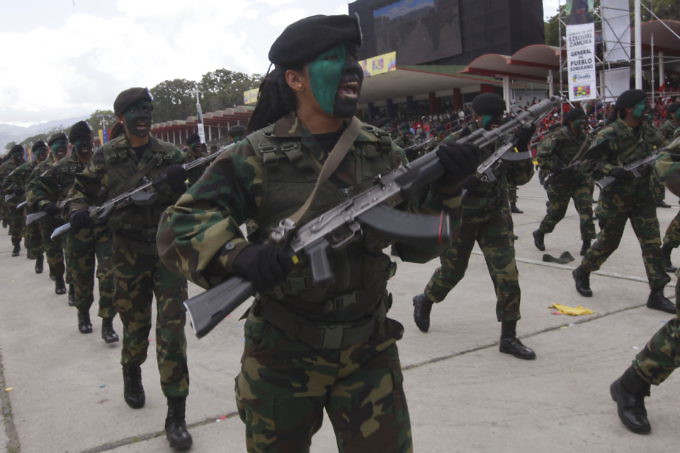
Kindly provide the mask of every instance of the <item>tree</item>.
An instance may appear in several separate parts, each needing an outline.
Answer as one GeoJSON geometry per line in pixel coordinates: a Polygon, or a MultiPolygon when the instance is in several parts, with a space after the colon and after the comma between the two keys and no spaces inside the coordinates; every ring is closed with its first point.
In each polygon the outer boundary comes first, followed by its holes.
{"type": "Polygon", "coordinates": [[[214,111],[237,106],[243,104],[243,92],[257,87],[261,82],[263,76],[257,74],[249,75],[244,73],[231,71],[226,69],[218,69],[214,71],[204,74],[199,84],[199,89],[202,93],[203,97],[202,102],[202,107],[204,111],[214,111]]]}
{"type": "Polygon", "coordinates": [[[193,93],[196,83],[185,79],[175,79],[162,82],[151,89],[154,100],[154,109],[153,120],[156,122],[162,122],[172,120],[183,120],[192,115],[195,115],[195,103],[193,100],[193,93]]]}
{"type": "Polygon", "coordinates": [[[110,129],[118,120],[112,110],[95,110],[86,121],[90,126],[93,130],[95,135],[97,134],[99,129],[110,129]]]}

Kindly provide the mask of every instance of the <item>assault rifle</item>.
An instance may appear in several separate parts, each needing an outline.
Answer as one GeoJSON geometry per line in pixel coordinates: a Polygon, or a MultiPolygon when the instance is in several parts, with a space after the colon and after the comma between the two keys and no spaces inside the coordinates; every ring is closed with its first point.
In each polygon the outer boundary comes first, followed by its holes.
{"type": "MultiPolygon", "coordinates": [[[[376,233],[397,243],[415,245],[420,247],[445,243],[451,235],[449,219],[447,215],[428,216],[409,213],[393,209],[417,190],[439,179],[445,173],[435,149],[410,163],[402,166],[383,176],[377,176],[372,187],[334,207],[303,225],[299,226],[289,219],[284,219],[271,232],[269,241],[280,245],[293,255],[303,252],[309,257],[314,284],[319,284],[329,281],[333,276],[327,254],[329,248],[339,249],[351,242],[365,230],[376,233]]],[[[233,276],[214,287],[184,302],[195,334],[200,338],[208,333],[229,314],[256,292],[250,281],[237,276],[233,276]]],[[[456,143],[470,143],[479,147],[488,146],[524,125],[534,122],[560,102],[558,98],[551,98],[529,108],[499,127],[491,130],[478,129],[456,143]]],[[[509,152],[514,153],[515,144],[511,143],[503,146],[477,168],[477,176],[482,179],[489,178],[496,163],[509,152]]]]}
{"type": "MultiPolygon", "coordinates": [[[[623,168],[633,174],[636,179],[642,176],[641,171],[642,169],[656,160],[658,154],[675,147],[680,140],[679,138],[674,140],[668,145],[658,150],[654,151],[651,155],[625,165],[623,168]]],[[[616,180],[616,178],[612,176],[606,176],[594,182],[602,190],[616,180]]]]}
{"type": "Polygon", "coordinates": [[[16,206],[16,209],[19,210],[23,208],[27,205],[27,201],[25,200],[24,200],[16,206]]]}
{"type": "Polygon", "coordinates": [[[583,162],[590,148],[592,141],[592,137],[604,126],[602,125],[591,129],[587,134],[586,138],[578,151],[570,161],[566,167],[548,172],[543,181],[543,185],[547,188],[550,184],[550,180],[560,173],[571,170],[580,166],[583,162]]]}
{"type": "Polygon", "coordinates": [[[417,156],[416,150],[417,151],[429,144],[436,138],[432,137],[431,138],[425,141],[403,148],[403,151],[407,157],[411,158],[411,156],[417,156]]]}
{"type": "MultiPolygon", "coordinates": [[[[132,203],[139,204],[147,204],[152,202],[156,196],[153,186],[161,183],[166,176],[164,176],[155,181],[149,181],[144,183],[138,187],[113,198],[107,201],[100,206],[92,206],[88,208],[91,218],[95,221],[99,221],[104,219],[114,210],[128,205],[132,203]]],[[[231,144],[223,147],[215,153],[199,158],[182,165],[187,171],[200,166],[215,159],[235,146],[235,144],[231,144]]],[[[71,223],[66,223],[54,229],[50,237],[53,240],[65,234],[71,230],[71,223]]]]}
{"type": "Polygon", "coordinates": [[[7,195],[5,195],[4,200],[6,202],[8,202],[15,198],[17,195],[15,193],[11,193],[7,195]]]}

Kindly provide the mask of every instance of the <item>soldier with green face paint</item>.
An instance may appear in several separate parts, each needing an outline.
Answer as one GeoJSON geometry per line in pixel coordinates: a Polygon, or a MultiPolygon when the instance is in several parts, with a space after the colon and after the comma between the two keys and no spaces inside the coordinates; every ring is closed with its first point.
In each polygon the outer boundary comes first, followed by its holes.
{"type": "MultiPolygon", "coordinates": [[[[111,260],[111,234],[104,221],[89,227],[71,230],[67,236],[65,247],[66,261],[74,292],[74,305],[77,310],[77,327],[81,334],[92,333],[89,311],[94,299],[95,256],[96,258],[96,274],[99,284],[99,315],[102,319],[101,337],[107,343],[118,342],[118,337],[113,328],[112,322],[115,315],[113,304],[113,278],[111,260]]],[[[92,157],[93,146],[92,139],[92,130],[86,122],[80,121],[72,126],[68,137],[72,147],[71,156],[60,160],[42,175],[43,182],[57,189],[61,194],[56,204],[63,210],[68,210],[67,192],[72,188],[76,175],[82,171],[92,157]]],[[[106,200],[99,199],[97,205],[106,200]]]]}
{"type": "MultiPolygon", "coordinates": [[[[423,332],[428,332],[430,325],[430,316],[433,304],[444,301],[446,297],[465,275],[473,247],[477,242],[482,250],[495,289],[497,319],[501,324],[501,338],[498,351],[526,360],[536,359],[536,353],[517,338],[516,328],[520,315],[521,292],[515,257],[513,226],[508,200],[508,183],[513,182],[518,185],[526,184],[533,176],[533,164],[530,158],[521,161],[502,162],[495,181],[484,182],[477,178],[470,178],[466,183],[467,190],[462,202],[462,224],[451,244],[440,257],[441,266],[435,271],[422,293],[413,298],[415,324],[423,332]]],[[[497,94],[485,93],[475,97],[472,104],[476,117],[466,128],[444,140],[444,144],[469,134],[479,127],[489,129],[496,127],[501,123],[506,104],[497,94]]],[[[534,131],[529,129],[519,129],[517,133],[518,148],[524,152],[534,131]]],[[[480,160],[489,156],[496,148],[491,145],[481,150],[480,160]]]]}
{"type": "MultiPolygon", "coordinates": [[[[372,185],[375,177],[399,166],[404,155],[385,132],[354,119],[364,73],[356,59],[356,47],[362,43],[358,22],[354,16],[312,16],[288,26],[270,49],[269,57],[276,67],[265,79],[249,127],[252,132],[229,153],[218,158],[197,182],[164,214],[159,227],[158,244],[162,262],[206,288],[235,275],[251,281],[258,293],[246,316],[244,351],[235,387],[239,415],[246,426],[247,452],[308,452],[313,434],[322,426],[324,408],[332,422],[340,452],[412,452],[411,432],[396,342],[403,334],[403,326],[386,316],[392,300],[386,286],[396,267],[382,251],[390,243],[368,232],[328,255],[335,279],[323,284],[314,284],[309,258],[301,255],[296,266],[284,248],[266,241],[271,228],[303,206],[319,177],[320,167],[338,152],[332,149],[347,138],[346,155],[329,178],[320,184],[316,197],[300,221],[301,225],[372,185]],[[245,239],[238,226],[253,218],[259,227],[258,234],[245,239]]],[[[477,162],[475,148],[453,145],[440,148],[437,154],[448,173],[425,196],[429,209],[457,211],[460,203],[459,182],[473,171],[477,162]]],[[[402,259],[413,259],[415,251],[397,247],[402,259]]]]}
{"type": "Polygon", "coordinates": [[[51,150],[46,160],[37,165],[30,176],[27,188],[27,205],[29,212],[44,211],[49,215],[37,222],[51,277],[55,282],[55,294],[62,294],[66,292],[64,277],[65,269],[62,242],[59,238],[56,242],[50,238],[51,232],[63,222],[59,216],[59,210],[56,206],[56,201],[59,195],[56,190],[42,184],[41,177],[54,163],[65,156],[67,147],[62,145],[66,141],[59,140],[65,137],[64,133],[53,134],[48,141],[51,150]]]}
{"type": "MultiPolygon", "coordinates": [[[[46,160],[48,154],[47,145],[42,141],[38,141],[32,147],[32,152],[34,159],[23,164],[16,169],[8,176],[7,181],[10,186],[10,190],[21,189],[26,194],[28,190],[28,185],[33,170],[42,162],[46,160]]],[[[38,224],[33,224],[25,226],[25,242],[28,252],[27,256],[36,260],[35,265],[35,273],[42,273],[44,260],[43,253],[42,240],[38,224]]],[[[24,216],[24,208],[19,212],[24,216]]],[[[31,211],[29,206],[28,212],[31,211]]]]}
{"type": "Polygon", "coordinates": [[[23,212],[17,211],[16,206],[23,198],[24,194],[22,188],[18,187],[11,187],[9,175],[25,162],[24,157],[24,148],[20,145],[15,145],[9,152],[9,159],[0,167],[1,187],[0,194],[3,198],[10,197],[11,199],[5,200],[5,206],[7,219],[9,226],[9,231],[13,247],[12,256],[19,256],[21,248],[20,244],[23,236],[23,232],[25,217],[23,212]]]}
{"type": "Polygon", "coordinates": [[[186,318],[182,303],[187,297],[187,281],[174,274],[159,261],[155,241],[156,231],[161,213],[185,191],[187,174],[182,165],[184,157],[179,149],[150,135],[153,107],[151,94],[147,88],[135,87],[121,92],[114,102],[114,113],[123,125],[123,133],[94,152],[89,162],[77,176],[69,196],[70,223],[75,232],[85,228],[96,228],[87,208],[131,190],[148,180],[153,182],[154,191],[141,194],[134,201],[111,212],[105,223],[112,233],[113,301],[124,327],[121,356],[124,401],[134,410],[145,406],[145,395],[141,375],[141,364],[146,360],[152,321],[153,296],[156,300],[156,352],[162,390],[167,400],[168,409],[165,422],[165,432],[171,448],[189,449],[193,441],[186,427],[185,414],[189,383],[184,327],[186,318]]]}
{"type": "Polygon", "coordinates": [[[238,143],[243,140],[246,132],[246,128],[240,125],[238,125],[230,128],[228,132],[228,136],[231,138],[231,142],[234,143],[238,143]]]}
{"type": "Polygon", "coordinates": [[[639,178],[624,167],[630,163],[649,157],[654,150],[663,144],[663,139],[645,118],[649,109],[644,90],[628,90],[620,95],[616,101],[613,122],[599,132],[588,152],[596,180],[606,175],[615,178],[613,182],[602,189],[596,212],[600,228],[600,232],[595,242],[586,252],[580,265],[573,272],[576,289],[582,296],[592,297],[589,277],[591,272],[598,270],[619,245],[626,224],[629,219],[641,246],[643,259],[651,292],[647,301],[647,307],[675,314],[676,305],[665,297],[663,291],[670,278],[665,272],[662,259],[659,226],[650,180],[652,170],[649,166],[640,169],[639,178]]]}
{"type": "Polygon", "coordinates": [[[546,189],[548,196],[547,212],[538,229],[533,232],[535,246],[541,251],[545,250],[544,236],[552,232],[557,225],[564,217],[571,198],[580,217],[580,230],[582,242],[581,255],[585,254],[595,236],[595,229],[593,219],[591,182],[589,177],[576,166],[572,166],[572,161],[579,152],[588,138],[584,130],[586,114],[580,107],[571,109],[565,116],[563,127],[547,135],[540,144],[537,154],[537,160],[542,170],[548,172],[550,176],[547,181],[546,189]]]}

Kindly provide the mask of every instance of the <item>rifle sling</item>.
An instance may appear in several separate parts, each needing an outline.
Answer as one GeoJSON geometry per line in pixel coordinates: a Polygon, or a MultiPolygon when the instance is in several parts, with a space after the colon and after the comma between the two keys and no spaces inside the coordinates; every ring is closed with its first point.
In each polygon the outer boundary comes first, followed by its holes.
{"type": "Polygon", "coordinates": [[[304,204],[288,218],[296,225],[306,213],[316,197],[319,188],[332,175],[344,158],[360,132],[361,124],[359,118],[353,117],[347,128],[346,128],[329,154],[322,167],[314,187],[304,204]]]}

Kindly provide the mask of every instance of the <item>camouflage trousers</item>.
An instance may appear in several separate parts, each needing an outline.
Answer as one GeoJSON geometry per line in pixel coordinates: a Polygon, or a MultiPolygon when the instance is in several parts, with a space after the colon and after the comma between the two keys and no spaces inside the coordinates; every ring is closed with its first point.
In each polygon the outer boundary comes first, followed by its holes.
{"type": "Polygon", "coordinates": [[[674,218],[667,228],[665,234],[663,238],[663,244],[672,248],[677,248],[680,244],[680,210],[674,218]]]}
{"type": "Polygon", "coordinates": [[[589,249],[583,259],[581,265],[583,269],[589,272],[597,271],[612,253],[618,248],[628,219],[630,219],[634,231],[639,241],[646,272],[650,288],[655,289],[663,288],[670,280],[664,269],[661,251],[661,242],[656,208],[650,192],[637,194],[634,186],[631,191],[619,190],[620,185],[614,187],[608,186],[601,194],[596,211],[600,229],[596,240],[589,249]]]}
{"type": "Polygon", "coordinates": [[[65,272],[64,256],[63,252],[62,241],[61,239],[54,240],[50,239],[53,230],[57,227],[61,225],[61,222],[51,216],[47,216],[37,222],[41,235],[43,247],[50,272],[50,274],[56,277],[63,277],[65,272]]]}
{"type": "Polygon", "coordinates": [[[43,248],[42,237],[39,225],[35,222],[30,225],[26,225],[25,230],[25,242],[28,252],[35,257],[43,254],[43,248]]]}
{"type": "MultiPolygon", "coordinates": [[[[633,367],[640,376],[647,382],[651,384],[657,385],[667,379],[674,369],[680,367],[680,308],[676,317],[670,320],[655,333],[643,350],[639,352],[633,361],[633,367]]],[[[680,296],[680,286],[676,283],[676,302],[680,296]]]]}
{"type": "MultiPolygon", "coordinates": [[[[403,390],[403,379],[396,342],[398,338],[391,337],[378,342],[364,342],[341,349],[313,349],[305,343],[292,339],[264,319],[253,314],[251,309],[245,324],[245,343],[240,373],[235,380],[235,396],[240,417],[246,426],[246,444],[248,452],[295,453],[309,452],[312,435],[321,428],[325,408],[333,427],[339,452],[385,452],[390,453],[413,452],[409,414],[403,390]]],[[[403,327],[389,318],[386,322],[395,325],[403,332],[403,327]]]]}
{"type": "Polygon", "coordinates": [[[514,184],[509,183],[507,187],[508,187],[508,200],[510,204],[516,204],[518,199],[518,189],[516,185],[514,184]]]}
{"type": "Polygon", "coordinates": [[[659,182],[658,178],[656,177],[655,173],[652,173],[650,179],[650,188],[654,198],[654,201],[658,203],[665,200],[665,185],[659,182]]]}
{"type": "Polygon", "coordinates": [[[593,191],[592,183],[576,179],[576,183],[561,183],[556,181],[550,184],[546,190],[548,195],[547,212],[538,229],[544,233],[552,233],[555,227],[564,217],[569,204],[570,199],[573,199],[575,207],[579,215],[581,238],[584,242],[595,238],[595,229],[593,219],[592,199],[593,191]]]}
{"type": "Polygon", "coordinates": [[[187,297],[187,283],[185,279],[173,273],[162,265],[157,255],[139,252],[134,245],[116,238],[114,233],[112,262],[114,279],[114,304],[123,324],[123,341],[121,359],[121,365],[140,365],[146,360],[152,321],[152,303],[154,295],[156,299],[156,325],[155,336],[157,363],[159,368],[162,391],[166,397],[179,397],[188,395],[189,381],[186,350],[186,339],[184,330],[186,315],[182,303],[187,297]]]}
{"type": "Polygon", "coordinates": [[[520,320],[520,305],[521,293],[518,280],[518,270],[516,266],[512,219],[506,207],[499,212],[488,214],[482,217],[463,216],[461,226],[454,234],[452,245],[440,257],[441,266],[436,270],[425,288],[425,295],[433,302],[441,302],[464,276],[475,241],[479,244],[484,256],[495,290],[497,300],[496,309],[497,319],[502,322],[520,320]]]}
{"type": "Polygon", "coordinates": [[[18,210],[16,208],[16,204],[6,204],[7,208],[7,217],[9,228],[9,233],[11,237],[13,244],[20,243],[24,235],[25,221],[25,213],[23,208],[18,210]]]}
{"type": "Polygon", "coordinates": [[[106,225],[101,224],[78,230],[71,230],[67,237],[65,251],[69,272],[74,289],[76,303],[75,307],[80,311],[89,311],[94,299],[95,256],[96,258],[96,276],[98,281],[99,295],[99,307],[98,316],[102,318],[112,318],[116,312],[113,306],[113,277],[111,260],[112,248],[112,240],[110,231],[106,225]]]}

